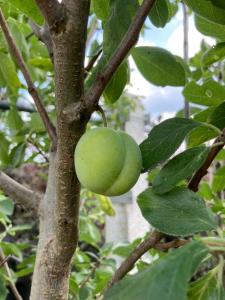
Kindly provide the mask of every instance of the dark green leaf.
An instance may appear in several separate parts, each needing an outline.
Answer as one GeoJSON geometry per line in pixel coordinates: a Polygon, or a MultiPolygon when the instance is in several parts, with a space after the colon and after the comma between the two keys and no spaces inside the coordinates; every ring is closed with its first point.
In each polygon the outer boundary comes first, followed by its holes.
{"type": "Polygon", "coordinates": [[[199,1],[193,0],[185,0],[186,4],[197,14],[210,21],[221,24],[225,25],[225,10],[222,9],[214,5],[213,4],[212,2],[205,0],[197,0],[199,1]]]}
{"type": "Polygon", "coordinates": [[[170,160],[162,169],[155,178],[153,182],[153,189],[155,193],[160,194],[166,193],[176,186],[176,184],[192,175],[195,171],[201,167],[207,157],[209,150],[208,148],[202,146],[200,147],[192,148],[185,151],[179,154],[170,160]]]}
{"type": "Polygon", "coordinates": [[[225,57],[225,42],[221,43],[219,43],[214,46],[204,53],[203,57],[202,58],[202,62],[205,68],[213,64],[214,63],[219,61],[225,57]]]}
{"type": "Polygon", "coordinates": [[[145,46],[139,47],[134,48],[131,52],[138,69],[141,73],[145,79],[154,84],[160,86],[184,86],[186,80],[185,76],[185,71],[182,65],[171,53],[164,49],[155,47],[150,47],[145,46]]]}
{"type": "Polygon", "coordinates": [[[204,202],[197,194],[186,188],[177,187],[167,193],[162,195],[156,195],[150,187],[138,196],[138,204],[144,217],[153,227],[166,234],[178,236],[180,235],[185,236],[206,230],[215,229],[217,225],[215,221],[215,218],[211,211],[206,207],[204,202]]]}
{"type": "Polygon", "coordinates": [[[194,118],[194,120],[201,122],[209,123],[210,121],[211,114],[212,114],[215,109],[214,105],[213,107],[210,107],[206,109],[200,111],[199,113],[195,114],[193,118],[194,118]]]}
{"type": "Polygon", "coordinates": [[[104,91],[104,97],[107,103],[113,103],[117,100],[118,100],[122,93],[126,85],[129,81],[130,76],[129,75],[129,66],[127,62],[122,63],[115,73],[104,91]]]}
{"type": "Polygon", "coordinates": [[[215,108],[215,109],[212,113],[209,118],[210,123],[217,127],[221,129],[225,128],[225,101],[215,108]]]}
{"type": "Polygon", "coordinates": [[[188,286],[188,282],[195,269],[198,267],[201,262],[206,256],[208,252],[206,247],[200,242],[195,241],[183,247],[168,254],[166,257],[159,259],[149,267],[133,276],[126,277],[116,284],[109,290],[107,292],[104,298],[106,300],[137,300],[146,299],[157,300],[161,299],[166,300],[186,300],[188,286]]]}
{"type": "Polygon", "coordinates": [[[190,119],[180,118],[171,118],[161,123],[153,128],[149,134],[148,138],[141,143],[140,148],[142,153],[143,163],[143,167],[145,171],[153,167],[169,158],[178,148],[181,144],[188,132],[200,125],[201,124],[190,119]]]}
{"type": "Polygon", "coordinates": [[[19,144],[15,147],[12,149],[10,156],[11,156],[11,164],[14,168],[18,167],[23,163],[26,147],[26,143],[21,143],[19,144]]]}
{"type": "Polygon", "coordinates": [[[193,81],[187,84],[184,89],[183,91],[183,95],[184,95],[186,100],[190,102],[202,105],[209,106],[215,106],[219,104],[225,100],[225,87],[223,86],[219,83],[215,81],[211,80],[210,80],[203,84],[204,85],[199,85],[193,81]]]}
{"type": "Polygon", "coordinates": [[[212,4],[220,8],[225,9],[225,4],[224,0],[209,0],[213,3],[212,4]]]}
{"type": "Polygon", "coordinates": [[[154,25],[157,27],[164,27],[168,21],[170,16],[169,6],[170,4],[168,0],[157,0],[154,4],[150,12],[149,17],[149,18],[153,24],[154,25]]]}
{"type": "Polygon", "coordinates": [[[213,37],[218,39],[222,41],[225,41],[225,25],[223,25],[211,22],[197,15],[195,17],[195,25],[198,31],[207,36],[213,37]]]}
{"type": "Polygon", "coordinates": [[[43,22],[43,18],[41,15],[39,10],[36,5],[34,0],[22,0],[24,1],[18,0],[9,0],[9,2],[23,13],[28,16],[28,17],[32,19],[39,24],[42,24],[43,22]]]}
{"type": "Polygon", "coordinates": [[[138,0],[130,0],[128,5],[127,0],[114,0],[110,2],[110,15],[104,27],[103,42],[103,53],[109,58],[118,46],[122,39],[124,35],[127,31],[134,17],[139,6],[138,0]]]}
{"type": "Polygon", "coordinates": [[[1,131],[0,134],[0,160],[3,165],[7,165],[8,164],[10,160],[9,155],[9,148],[10,144],[8,140],[6,139],[4,134],[1,131]]]}

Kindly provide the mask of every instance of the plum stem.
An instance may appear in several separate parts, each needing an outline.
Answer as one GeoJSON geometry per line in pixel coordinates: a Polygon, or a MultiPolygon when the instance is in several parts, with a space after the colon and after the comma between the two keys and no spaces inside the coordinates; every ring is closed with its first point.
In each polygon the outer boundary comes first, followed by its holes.
{"type": "Polygon", "coordinates": [[[101,114],[104,126],[104,127],[108,127],[107,120],[105,113],[105,112],[101,106],[99,105],[97,105],[96,111],[100,112],[100,114],[101,114]]]}

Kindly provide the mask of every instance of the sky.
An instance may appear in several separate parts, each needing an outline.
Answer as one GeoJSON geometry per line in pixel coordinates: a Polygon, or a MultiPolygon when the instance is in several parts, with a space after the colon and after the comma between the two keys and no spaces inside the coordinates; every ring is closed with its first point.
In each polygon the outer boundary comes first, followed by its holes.
{"type": "MultiPolygon", "coordinates": [[[[184,100],[182,94],[182,87],[166,87],[162,88],[151,84],[143,78],[143,77],[138,71],[133,60],[131,58],[130,65],[132,70],[131,75],[131,86],[127,87],[129,92],[141,96],[145,108],[150,114],[151,118],[156,119],[159,115],[163,114],[169,117],[174,115],[176,111],[182,109],[184,100]]],[[[145,31],[145,35],[139,39],[138,46],[155,46],[165,48],[173,54],[183,57],[183,19],[182,10],[179,10],[175,17],[162,29],[154,27],[150,22],[146,25],[150,28],[145,31]]],[[[204,38],[210,45],[214,43],[211,38],[201,35],[195,28],[193,16],[189,17],[189,58],[199,51],[201,42],[204,38]]]]}

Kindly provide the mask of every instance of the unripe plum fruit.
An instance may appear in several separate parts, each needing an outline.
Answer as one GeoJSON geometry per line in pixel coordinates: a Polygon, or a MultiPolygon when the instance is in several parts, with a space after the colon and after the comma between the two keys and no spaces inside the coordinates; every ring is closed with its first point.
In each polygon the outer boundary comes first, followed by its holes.
{"type": "Polygon", "coordinates": [[[123,194],[130,190],[138,180],[142,166],[142,159],[140,149],[139,147],[132,137],[124,132],[108,128],[101,128],[103,127],[89,130],[81,137],[76,147],[75,154],[75,166],[78,179],[84,187],[95,193],[110,196],[114,196],[123,194]]]}

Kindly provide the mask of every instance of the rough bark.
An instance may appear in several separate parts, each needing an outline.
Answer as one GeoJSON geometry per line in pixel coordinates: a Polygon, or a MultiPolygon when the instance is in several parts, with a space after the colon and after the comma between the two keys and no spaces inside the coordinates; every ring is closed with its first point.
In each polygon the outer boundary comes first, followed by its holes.
{"type": "Polygon", "coordinates": [[[63,4],[66,9],[66,22],[63,23],[63,31],[58,27],[56,31],[49,23],[53,45],[55,75],[56,95],[57,127],[57,153],[52,155],[50,163],[49,179],[46,194],[41,206],[40,227],[40,235],[31,295],[32,300],[46,299],[50,300],[63,300],[68,298],[68,285],[70,269],[70,263],[78,241],[78,225],[80,185],[75,174],[74,163],[74,150],[77,142],[85,130],[86,124],[89,118],[87,114],[83,113],[75,122],[69,122],[64,112],[71,104],[83,102],[84,62],[84,54],[86,39],[87,21],[89,13],[89,0],[78,1],[74,0],[72,1],[64,1],[63,4]]]}

